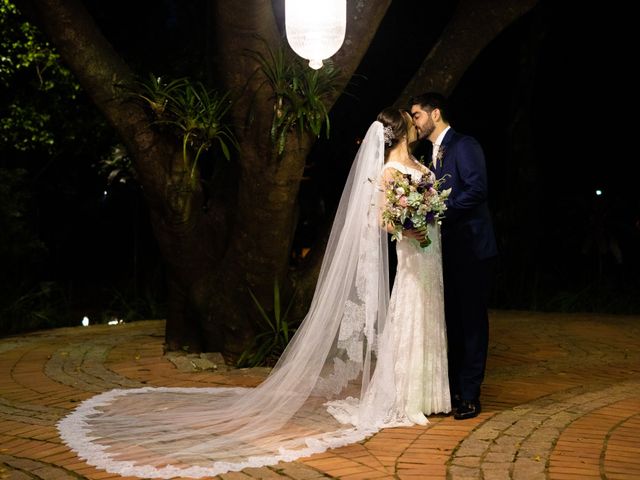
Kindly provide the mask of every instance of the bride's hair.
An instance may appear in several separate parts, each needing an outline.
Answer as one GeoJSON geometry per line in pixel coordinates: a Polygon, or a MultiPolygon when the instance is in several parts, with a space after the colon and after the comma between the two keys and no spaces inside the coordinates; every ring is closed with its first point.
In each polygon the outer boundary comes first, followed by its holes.
{"type": "Polygon", "coordinates": [[[406,136],[408,144],[415,142],[417,137],[415,132],[410,114],[403,110],[392,107],[388,107],[381,111],[377,117],[377,121],[381,122],[385,130],[384,138],[385,140],[385,156],[394,148],[395,148],[401,139],[406,136]]]}

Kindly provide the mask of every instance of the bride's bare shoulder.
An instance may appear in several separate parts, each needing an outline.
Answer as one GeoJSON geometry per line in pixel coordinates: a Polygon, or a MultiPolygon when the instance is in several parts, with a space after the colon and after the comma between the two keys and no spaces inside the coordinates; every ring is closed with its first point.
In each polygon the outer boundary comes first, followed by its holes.
{"type": "Polygon", "coordinates": [[[387,171],[402,173],[402,165],[395,161],[389,161],[383,165],[382,170],[384,172],[389,172],[387,171]]]}

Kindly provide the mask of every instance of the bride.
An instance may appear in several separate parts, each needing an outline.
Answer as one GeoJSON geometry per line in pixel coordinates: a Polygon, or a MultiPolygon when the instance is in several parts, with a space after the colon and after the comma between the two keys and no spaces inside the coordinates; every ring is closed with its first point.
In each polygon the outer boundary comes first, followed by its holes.
{"type": "Polygon", "coordinates": [[[354,161],[340,201],[309,312],[269,376],[256,388],[146,388],[110,390],[87,400],[57,425],[64,442],[89,464],[125,476],[168,478],[179,476],[197,478],[287,461],[362,440],[383,428],[428,423],[425,414],[450,411],[439,226],[429,225],[431,244],[425,251],[409,238],[416,235],[410,231],[397,244],[398,266],[392,293],[389,299],[387,237],[379,215],[384,206],[383,183],[395,171],[419,177],[433,174],[411,156],[407,144],[416,138],[410,115],[393,107],[383,110],[369,128],[354,161]]]}

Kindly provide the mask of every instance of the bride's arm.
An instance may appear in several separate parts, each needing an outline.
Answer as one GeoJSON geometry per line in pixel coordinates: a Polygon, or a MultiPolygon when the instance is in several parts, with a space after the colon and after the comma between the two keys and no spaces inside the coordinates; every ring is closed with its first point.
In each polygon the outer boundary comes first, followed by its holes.
{"type": "Polygon", "coordinates": [[[393,233],[394,230],[392,225],[385,223],[382,217],[382,213],[388,204],[386,196],[386,191],[388,183],[392,181],[394,176],[398,171],[392,167],[388,167],[383,170],[381,178],[381,185],[380,189],[382,193],[382,199],[380,205],[379,221],[381,228],[385,230],[389,233],[393,233]]]}

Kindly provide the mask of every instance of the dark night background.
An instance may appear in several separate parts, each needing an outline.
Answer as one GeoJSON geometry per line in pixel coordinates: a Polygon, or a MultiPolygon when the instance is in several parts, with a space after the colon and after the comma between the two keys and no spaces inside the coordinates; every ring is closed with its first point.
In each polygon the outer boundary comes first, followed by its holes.
{"type": "MultiPolygon", "coordinates": [[[[640,199],[628,137],[620,132],[620,114],[630,102],[627,67],[631,60],[630,30],[623,25],[629,9],[609,2],[606,11],[583,3],[544,1],[499,36],[478,58],[451,96],[454,129],[477,137],[485,150],[490,184],[490,201],[502,259],[492,301],[493,308],[640,313],[640,199]]],[[[42,247],[22,264],[4,266],[0,316],[16,312],[17,299],[41,290],[44,281],[53,289],[48,294],[49,307],[61,311],[54,324],[77,324],[85,313],[100,321],[110,317],[145,318],[163,316],[163,272],[140,192],[134,181],[109,183],[94,165],[108,154],[117,140],[81,91],[65,112],[85,127],[53,154],[16,152],[9,143],[0,144],[0,168],[26,168],[25,191],[29,192],[26,215],[42,247]]],[[[410,2],[394,1],[352,85],[331,112],[332,138],[319,140],[310,157],[300,196],[301,210],[296,249],[309,245],[332,214],[357,147],[356,141],[382,108],[393,103],[445,26],[456,2],[410,2]]],[[[106,36],[138,74],[188,76],[216,86],[216,65],[211,53],[210,6],[203,0],[184,2],[166,0],[134,2],[86,2],[106,36]]],[[[34,317],[31,324],[9,326],[0,322],[0,330],[50,326],[55,321],[34,317]]],[[[0,91],[3,104],[10,93],[0,91]]]]}

